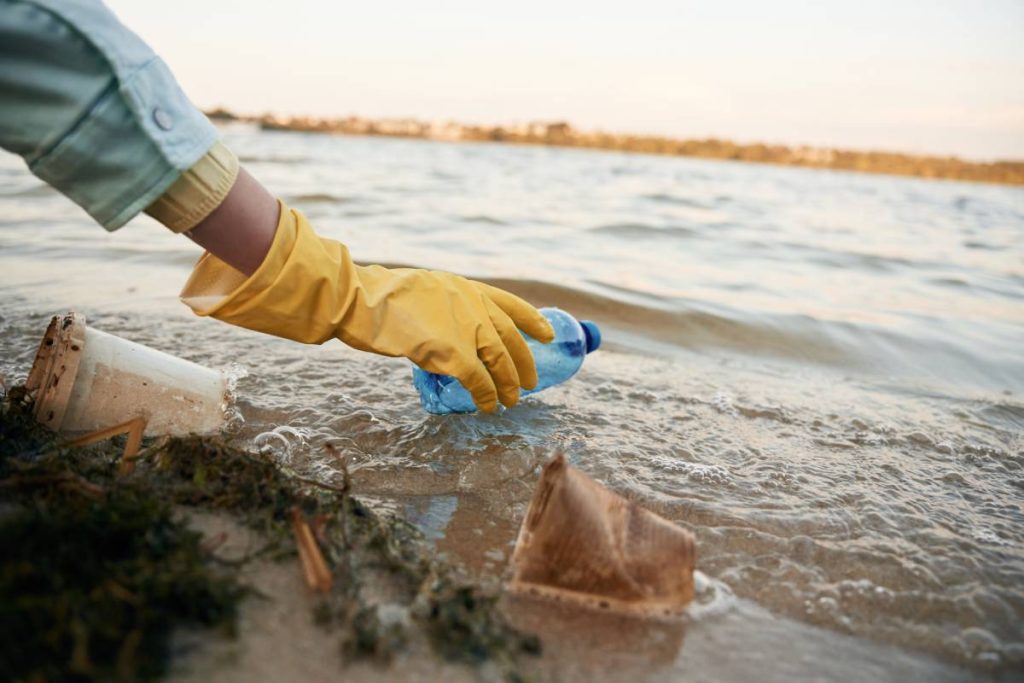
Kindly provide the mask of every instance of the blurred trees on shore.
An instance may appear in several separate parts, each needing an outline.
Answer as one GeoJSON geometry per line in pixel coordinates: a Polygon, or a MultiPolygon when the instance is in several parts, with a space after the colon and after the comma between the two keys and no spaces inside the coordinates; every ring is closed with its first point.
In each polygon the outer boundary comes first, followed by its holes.
{"type": "Polygon", "coordinates": [[[1024,161],[971,162],[954,157],[925,156],[879,151],[861,151],[801,146],[742,144],[720,139],[685,139],[578,131],[566,122],[538,122],[508,126],[476,126],[447,122],[429,122],[412,119],[370,119],[352,116],[343,118],[285,117],[268,114],[256,116],[241,116],[223,109],[206,112],[211,119],[225,121],[247,121],[268,130],[286,130],[356,135],[377,135],[453,141],[480,141],[572,147],[785,165],[942,179],[1024,185],[1024,161]]]}

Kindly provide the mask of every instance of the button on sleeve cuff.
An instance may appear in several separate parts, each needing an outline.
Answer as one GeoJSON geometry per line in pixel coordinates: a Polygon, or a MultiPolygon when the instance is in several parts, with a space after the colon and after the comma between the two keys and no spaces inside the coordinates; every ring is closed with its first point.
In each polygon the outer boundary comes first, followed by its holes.
{"type": "Polygon", "coordinates": [[[116,81],[75,127],[64,136],[56,146],[29,165],[32,172],[79,204],[98,222],[110,231],[119,228],[162,195],[184,172],[195,164],[216,142],[217,134],[211,123],[185,97],[162,61],[156,58],[118,89],[116,81]],[[166,131],[158,119],[170,127],[166,131]]]}

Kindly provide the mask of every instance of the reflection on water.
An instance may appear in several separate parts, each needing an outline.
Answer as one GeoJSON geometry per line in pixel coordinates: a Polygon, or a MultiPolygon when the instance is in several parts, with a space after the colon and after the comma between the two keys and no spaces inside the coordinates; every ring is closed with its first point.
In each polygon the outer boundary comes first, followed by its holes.
{"type": "MultiPolygon", "coordinates": [[[[174,298],[196,256],[193,246],[142,219],[113,236],[90,224],[81,212],[25,174],[16,158],[0,157],[0,372],[10,380],[24,374],[50,313],[74,306],[99,328],[211,366],[241,365],[238,437],[254,445],[284,446],[297,467],[328,468],[327,442],[347,454],[358,491],[413,518],[442,551],[488,582],[501,580],[541,463],[558,449],[600,482],[695,531],[701,569],[718,590],[737,596],[715,610],[695,612],[679,640],[639,636],[631,662],[603,674],[691,680],[808,679],[945,680],[1012,675],[1024,666],[1024,510],[1024,353],[1024,193],[1020,189],[570,150],[326,137],[231,128],[224,135],[258,177],[307,213],[318,230],[349,243],[359,260],[421,265],[486,276],[542,305],[555,305],[602,324],[607,343],[570,383],[549,390],[502,415],[432,417],[419,410],[406,363],[360,354],[336,342],[309,348],[192,317],[174,298]]],[[[567,630],[549,636],[553,652],[575,652],[581,666],[611,653],[608,637],[567,630]]],[[[551,656],[539,676],[568,675],[551,656]]]]}

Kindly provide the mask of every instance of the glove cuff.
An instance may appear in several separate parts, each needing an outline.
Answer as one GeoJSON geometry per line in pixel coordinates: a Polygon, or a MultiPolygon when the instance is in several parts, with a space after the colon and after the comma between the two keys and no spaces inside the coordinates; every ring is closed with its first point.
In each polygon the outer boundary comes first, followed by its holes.
{"type": "Polygon", "coordinates": [[[220,309],[228,307],[234,309],[243,306],[257,294],[271,285],[278,278],[288,254],[292,251],[295,242],[296,222],[292,211],[279,199],[279,220],[271,246],[258,269],[249,278],[209,252],[203,252],[179,295],[180,299],[193,310],[196,315],[216,317],[220,309]]]}
{"type": "Polygon", "coordinates": [[[338,242],[318,237],[304,216],[279,200],[280,217],[273,242],[260,267],[249,278],[207,251],[199,260],[180,294],[181,300],[198,315],[211,317],[242,327],[307,343],[320,343],[335,336],[340,317],[346,308],[346,298],[351,287],[344,277],[352,275],[353,269],[347,249],[338,242]]]}

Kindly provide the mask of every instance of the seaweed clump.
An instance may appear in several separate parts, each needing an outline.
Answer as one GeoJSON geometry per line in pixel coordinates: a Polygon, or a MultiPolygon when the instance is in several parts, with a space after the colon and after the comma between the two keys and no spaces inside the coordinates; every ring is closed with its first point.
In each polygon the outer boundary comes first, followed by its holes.
{"type": "Polygon", "coordinates": [[[165,673],[170,657],[170,634],[177,625],[216,627],[231,632],[239,603],[246,592],[234,569],[218,565],[202,547],[202,536],[185,525],[169,503],[137,483],[117,479],[113,458],[54,448],[54,436],[35,424],[19,402],[8,400],[0,417],[0,573],[0,678],[17,681],[78,680],[148,680],[165,673]]]}
{"type": "Polygon", "coordinates": [[[308,479],[281,467],[270,454],[245,451],[219,439],[192,437],[149,440],[130,475],[119,475],[117,442],[76,451],[60,447],[54,435],[34,424],[19,389],[10,391],[0,411],[0,545],[5,551],[0,567],[0,672],[12,680],[54,680],[76,675],[88,679],[150,679],[166,671],[171,661],[170,636],[177,626],[210,627],[233,634],[240,602],[251,592],[240,578],[242,565],[259,557],[295,561],[294,519],[307,520],[332,580],[311,615],[321,627],[338,633],[344,659],[368,658],[383,665],[422,644],[442,659],[474,666],[488,663],[512,681],[519,678],[519,656],[539,653],[539,641],[510,627],[496,608],[497,596],[464,580],[433,554],[416,529],[400,518],[373,511],[351,494],[344,458],[336,452],[335,476],[308,479]],[[188,510],[224,513],[259,533],[260,547],[238,562],[220,561],[184,519],[188,510]]]}

